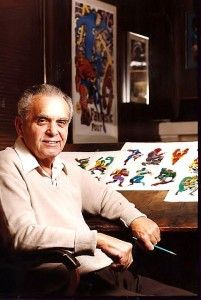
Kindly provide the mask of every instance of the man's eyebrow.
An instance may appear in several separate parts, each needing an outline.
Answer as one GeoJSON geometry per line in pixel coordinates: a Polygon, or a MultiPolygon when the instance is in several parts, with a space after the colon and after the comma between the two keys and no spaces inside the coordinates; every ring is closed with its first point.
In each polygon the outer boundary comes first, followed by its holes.
{"type": "Polygon", "coordinates": [[[38,118],[44,118],[49,119],[51,118],[47,115],[43,114],[38,114],[38,116],[37,114],[35,118],[37,119],[38,118]]]}
{"type": "MultiPolygon", "coordinates": [[[[52,117],[48,115],[43,114],[39,114],[34,118],[38,119],[36,118],[41,118],[52,119],[52,117]]],[[[64,117],[60,116],[61,117],[57,117],[53,119],[62,120],[67,120],[68,122],[69,118],[68,117],[64,117]]]]}

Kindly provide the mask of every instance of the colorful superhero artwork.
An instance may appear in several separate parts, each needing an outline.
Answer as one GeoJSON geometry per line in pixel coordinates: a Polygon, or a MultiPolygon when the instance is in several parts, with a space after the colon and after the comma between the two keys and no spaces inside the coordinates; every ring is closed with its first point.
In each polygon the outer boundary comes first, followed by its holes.
{"type": "Polygon", "coordinates": [[[90,157],[86,157],[88,158],[79,158],[81,159],[75,158],[76,163],[77,162],[78,162],[78,166],[82,168],[82,169],[86,169],[87,166],[89,162],[90,157]]]}
{"type": "Polygon", "coordinates": [[[140,149],[133,149],[135,150],[130,149],[126,151],[129,151],[127,152],[131,152],[130,153],[126,158],[124,162],[124,165],[126,165],[129,160],[132,159],[135,161],[135,160],[141,156],[142,156],[142,153],[138,150],[140,149]]]}
{"type": "Polygon", "coordinates": [[[90,174],[95,174],[96,171],[98,171],[102,174],[105,174],[105,172],[110,164],[113,162],[114,158],[115,157],[109,156],[107,157],[102,157],[97,160],[96,160],[95,164],[96,165],[88,170],[92,173],[90,174]]]}
{"type": "Polygon", "coordinates": [[[179,148],[175,150],[172,154],[172,164],[174,164],[183,156],[188,153],[189,149],[187,148],[186,148],[183,150],[182,150],[179,148]]]}
{"type": "Polygon", "coordinates": [[[163,153],[161,148],[156,148],[152,150],[150,151],[152,152],[149,152],[146,158],[145,162],[142,162],[143,165],[159,165],[162,160],[164,157],[164,153],[163,153]]]}
{"type": "Polygon", "coordinates": [[[99,152],[62,152],[60,156],[68,162],[80,167],[85,170],[92,176],[96,178],[97,180],[102,181],[107,173],[110,172],[111,169],[116,160],[119,156],[121,151],[103,151],[99,152]]]}
{"type": "Polygon", "coordinates": [[[99,1],[85,0],[73,1],[72,7],[72,28],[73,32],[72,39],[72,53],[73,59],[72,76],[73,84],[72,88],[73,92],[74,113],[73,124],[74,127],[73,134],[74,143],[82,138],[85,142],[100,142],[100,136],[103,143],[105,137],[111,137],[111,142],[117,140],[117,114],[116,89],[116,7],[99,1]]]}
{"type": "Polygon", "coordinates": [[[165,201],[198,201],[198,142],[176,142],[164,143],[160,143],[125,143],[122,149],[118,151],[84,152],[63,152],[61,155],[64,159],[80,167],[88,172],[92,176],[98,180],[104,182],[109,186],[117,190],[167,190],[168,192],[165,201]]]}
{"type": "Polygon", "coordinates": [[[130,178],[129,183],[130,181],[130,185],[132,185],[136,183],[140,183],[144,186],[145,185],[144,178],[146,174],[150,174],[151,176],[151,172],[147,169],[144,167],[139,170],[136,170],[136,173],[134,177],[130,178]]]}
{"type": "Polygon", "coordinates": [[[129,171],[125,168],[121,168],[123,169],[117,169],[110,174],[111,177],[112,175],[112,181],[106,182],[106,184],[113,183],[117,182],[118,184],[118,186],[122,187],[123,185],[123,183],[126,175],[127,176],[129,175],[129,171]]]}
{"type": "Polygon", "coordinates": [[[165,168],[161,168],[160,174],[157,176],[153,178],[158,179],[159,179],[159,181],[155,183],[152,184],[152,186],[155,186],[161,184],[166,184],[170,182],[173,182],[175,177],[176,177],[176,171],[174,171],[170,169],[165,168]]]}
{"type": "Polygon", "coordinates": [[[183,178],[179,184],[178,189],[176,193],[177,196],[178,194],[179,193],[183,193],[181,192],[188,191],[189,193],[189,195],[194,195],[194,194],[198,189],[198,175],[194,175],[196,176],[188,176],[183,178]]]}

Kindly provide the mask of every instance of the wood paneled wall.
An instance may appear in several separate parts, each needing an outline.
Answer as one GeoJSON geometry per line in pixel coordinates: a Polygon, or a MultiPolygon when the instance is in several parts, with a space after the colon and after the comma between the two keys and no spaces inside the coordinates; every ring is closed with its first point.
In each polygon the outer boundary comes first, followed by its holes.
{"type": "Polygon", "coordinates": [[[40,0],[34,0],[28,1],[20,0],[16,1],[12,0],[8,0],[4,1],[0,1],[0,147],[1,149],[8,145],[12,144],[16,136],[13,124],[14,118],[16,114],[16,100],[20,94],[27,86],[41,82],[43,82],[43,44],[42,21],[42,9],[40,0]]]}

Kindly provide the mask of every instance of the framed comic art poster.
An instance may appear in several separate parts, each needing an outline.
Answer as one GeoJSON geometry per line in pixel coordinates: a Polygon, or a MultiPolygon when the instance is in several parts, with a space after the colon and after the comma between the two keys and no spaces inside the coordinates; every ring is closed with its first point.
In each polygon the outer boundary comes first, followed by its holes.
{"type": "Polygon", "coordinates": [[[127,90],[126,92],[127,102],[132,102],[142,104],[149,104],[149,57],[148,59],[149,53],[149,38],[132,32],[127,32],[127,63],[126,72],[127,70],[126,78],[127,76],[126,85],[127,90]]]}
{"type": "Polygon", "coordinates": [[[109,143],[118,141],[117,112],[116,72],[116,7],[100,1],[90,0],[72,0],[72,97],[74,109],[73,126],[73,143],[109,143]]]}

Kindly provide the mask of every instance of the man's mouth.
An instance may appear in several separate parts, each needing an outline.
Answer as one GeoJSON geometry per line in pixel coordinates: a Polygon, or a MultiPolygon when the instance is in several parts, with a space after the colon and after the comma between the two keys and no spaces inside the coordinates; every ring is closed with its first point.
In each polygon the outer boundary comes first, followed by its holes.
{"type": "Polygon", "coordinates": [[[59,143],[59,141],[42,141],[48,144],[55,144],[59,143]]]}

